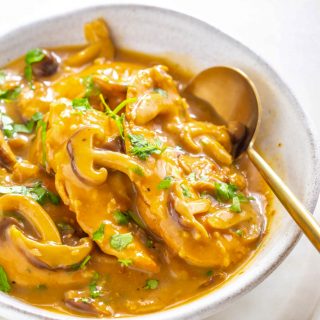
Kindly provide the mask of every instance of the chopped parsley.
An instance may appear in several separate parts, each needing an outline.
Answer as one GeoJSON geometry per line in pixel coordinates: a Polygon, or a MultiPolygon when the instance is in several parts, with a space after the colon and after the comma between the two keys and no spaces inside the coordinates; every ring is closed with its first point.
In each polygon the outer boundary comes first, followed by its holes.
{"type": "Polygon", "coordinates": [[[123,211],[118,210],[114,212],[114,217],[116,221],[117,224],[121,225],[125,225],[129,223],[130,219],[130,217],[127,212],[123,212],[123,211]]]}
{"type": "Polygon", "coordinates": [[[161,190],[163,189],[167,189],[171,186],[172,178],[171,176],[167,176],[158,184],[157,188],[161,190]]]}
{"type": "Polygon", "coordinates": [[[93,298],[93,299],[101,296],[102,295],[101,288],[100,289],[97,285],[97,283],[99,279],[99,274],[96,272],[94,272],[93,277],[89,285],[89,289],[91,298],[93,298]]]}
{"type": "Polygon", "coordinates": [[[227,201],[231,199],[236,196],[237,187],[234,185],[225,183],[221,183],[215,182],[216,194],[217,198],[220,202],[227,201]]]}
{"type": "Polygon", "coordinates": [[[157,289],[158,285],[159,285],[159,281],[155,279],[148,279],[146,282],[145,287],[144,285],[144,289],[151,290],[157,289]]]}
{"type": "Polygon", "coordinates": [[[11,286],[8,280],[7,274],[2,266],[0,266],[0,291],[7,293],[10,292],[11,288],[11,286]]]}
{"type": "Polygon", "coordinates": [[[163,152],[163,148],[161,147],[161,143],[160,141],[156,141],[152,143],[145,139],[143,135],[139,135],[129,134],[128,137],[132,146],[133,147],[129,150],[131,154],[136,156],[142,160],[146,160],[151,154],[160,154],[163,152]]]}
{"type": "Polygon", "coordinates": [[[142,168],[139,166],[135,166],[130,169],[136,174],[140,176],[144,176],[144,172],[142,168]]]}
{"type": "Polygon", "coordinates": [[[42,49],[37,48],[28,51],[25,57],[25,63],[26,65],[24,70],[24,74],[25,78],[29,83],[32,87],[32,64],[38,62],[42,61],[45,56],[45,54],[42,49]]]}
{"type": "Polygon", "coordinates": [[[96,96],[100,94],[100,90],[99,89],[94,82],[92,76],[87,76],[82,79],[82,82],[85,88],[85,93],[84,97],[87,98],[88,98],[91,96],[96,96]]]}
{"type": "Polygon", "coordinates": [[[214,271],[210,270],[206,272],[206,274],[208,277],[212,277],[213,276],[213,272],[214,271]]]}
{"type": "Polygon", "coordinates": [[[102,94],[99,95],[101,101],[105,108],[105,113],[112,118],[115,122],[117,126],[121,137],[124,139],[124,132],[123,123],[125,114],[124,113],[120,116],[116,113],[119,113],[128,103],[132,103],[138,100],[136,99],[138,98],[129,98],[123,101],[113,110],[112,111],[106,102],[102,94]]]}
{"type": "Polygon", "coordinates": [[[57,222],[57,227],[63,232],[69,232],[73,233],[75,231],[73,227],[69,224],[65,222],[59,222],[58,224],[57,222]]]}
{"type": "Polygon", "coordinates": [[[79,111],[85,111],[92,108],[89,102],[88,98],[77,98],[72,100],[72,105],[73,109],[75,109],[79,111]]]}
{"type": "Polygon", "coordinates": [[[10,117],[6,116],[8,115],[1,114],[2,124],[3,122],[3,131],[5,136],[9,138],[14,137],[12,136],[16,133],[25,133],[29,134],[33,132],[35,125],[38,121],[42,120],[43,116],[41,112],[36,112],[31,118],[31,119],[24,124],[18,124],[13,122],[10,117]]]}
{"type": "Polygon", "coordinates": [[[131,221],[135,222],[139,227],[144,228],[145,228],[145,224],[144,223],[138,215],[134,212],[130,210],[124,211],[116,210],[114,213],[114,217],[117,224],[121,225],[125,225],[129,223],[131,221]]]}
{"type": "Polygon", "coordinates": [[[234,232],[240,237],[244,236],[243,235],[243,230],[239,229],[234,232]]]}
{"type": "Polygon", "coordinates": [[[90,303],[90,299],[86,297],[82,297],[78,299],[83,303],[88,304],[90,303]]]}
{"type": "Polygon", "coordinates": [[[149,239],[147,239],[146,242],[146,246],[149,248],[153,248],[154,245],[153,240],[149,239]]]}
{"type": "Polygon", "coordinates": [[[191,196],[190,190],[187,188],[189,187],[187,187],[182,184],[180,185],[182,190],[182,194],[186,197],[190,198],[191,196]]]}
{"type": "Polygon", "coordinates": [[[112,248],[118,251],[121,251],[127,247],[133,241],[133,237],[131,233],[131,232],[123,234],[118,234],[112,235],[109,241],[112,248]]]}
{"type": "Polygon", "coordinates": [[[47,123],[42,119],[40,119],[37,123],[37,125],[36,130],[40,129],[41,144],[42,150],[42,165],[45,166],[47,161],[46,154],[46,145],[47,127],[47,123]]]}
{"type": "Polygon", "coordinates": [[[132,259],[118,259],[118,261],[122,267],[128,267],[132,265],[133,263],[132,259]]]}
{"type": "Polygon", "coordinates": [[[22,90],[22,88],[18,86],[12,89],[0,90],[0,100],[11,101],[15,100],[17,99],[19,95],[22,90]]]}
{"type": "Polygon", "coordinates": [[[79,269],[84,269],[87,264],[91,258],[91,257],[89,254],[81,263],[79,267],[79,269]]]}
{"type": "Polygon", "coordinates": [[[234,212],[239,213],[241,212],[241,208],[240,201],[238,196],[234,196],[232,199],[232,204],[230,208],[230,210],[234,212]]]}
{"type": "Polygon", "coordinates": [[[104,237],[104,232],[105,224],[103,223],[102,224],[101,223],[99,227],[93,234],[93,238],[91,238],[95,241],[102,241],[104,237]]]}
{"type": "Polygon", "coordinates": [[[60,202],[60,197],[47,189],[47,188],[42,185],[40,181],[36,183],[32,187],[20,186],[10,186],[12,187],[4,186],[0,186],[0,194],[20,194],[24,195],[29,196],[42,205],[48,202],[50,202],[53,204],[58,205],[60,202]]]}
{"type": "Polygon", "coordinates": [[[223,202],[227,202],[231,201],[230,211],[238,213],[242,212],[241,211],[241,203],[245,203],[249,201],[255,199],[252,197],[246,197],[243,193],[239,192],[236,186],[231,184],[215,182],[216,193],[216,197],[218,201],[223,202]]]}
{"type": "Polygon", "coordinates": [[[45,290],[49,288],[44,284],[39,284],[35,287],[39,290],[45,290]]]}

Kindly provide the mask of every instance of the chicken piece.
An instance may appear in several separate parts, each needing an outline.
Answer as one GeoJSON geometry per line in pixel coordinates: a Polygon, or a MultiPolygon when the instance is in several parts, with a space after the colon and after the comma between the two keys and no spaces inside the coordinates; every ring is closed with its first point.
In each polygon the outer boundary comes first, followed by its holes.
{"type": "Polygon", "coordinates": [[[88,98],[93,106],[98,110],[101,103],[98,97],[100,92],[103,94],[112,109],[122,101],[126,96],[128,85],[131,83],[134,76],[142,66],[136,64],[128,63],[122,63],[106,62],[102,64],[95,64],[84,69],[77,74],[68,75],[53,84],[54,91],[57,97],[62,97],[72,99],[85,97],[88,98]]]}
{"type": "Polygon", "coordinates": [[[19,111],[24,119],[30,119],[37,112],[46,113],[49,109],[51,103],[55,98],[54,92],[51,88],[40,82],[34,82],[33,87],[25,86],[22,91],[18,98],[18,107],[19,111]]]}
{"type": "Polygon", "coordinates": [[[200,175],[208,175],[209,181],[206,185],[215,190],[214,181],[225,181],[224,169],[219,166],[219,163],[231,165],[232,159],[228,152],[231,148],[229,137],[224,127],[217,127],[211,124],[190,119],[184,113],[187,107],[178,93],[172,78],[167,75],[164,67],[159,66],[140,71],[128,89],[128,97],[135,97],[139,100],[135,103],[128,104],[126,110],[125,137],[127,154],[136,154],[139,159],[139,154],[133,151],[132,136],[145,140],[154,148],[156,139],[164,141],[158,152],[150,152],[148,157],[140,157],[139,164],[144,167],[144,171],[153,173],[139,180],[133,180],[137,191],[137,205],[140,215],[151,230],[165,241],[168,246],[182,258],[191,264],[204,267],[227,267],[232,261],[224,239],[219,232],[212,232],[206,229],[204,222],[196,218],[198,214],[204,215],[217,210],[216,203],[212,203],[207,199],[201,199],[195,184],[200,181],[189,182],[187,176],[192,172],[198,175],[197,180],[201,179],[200,175]],[[174,130],[184,142],[190,141],[190,145],[195,148],[194,153],[204,153],[212,157],[214,161],[205,156],[188,156],[181,151],[171,148],[165,148],[165,140],[156,130],[158,123],[154,120],[159,114],[167,117],[162,121],[164,130],[174,130]],[[166,177],[170,177],[172,182],[168,190],[159,189],[158,184],[166,177]],[[186,170],[186,163],[182,164],[183,157],[195,158],[189,167],[190,171],[186,170]],[[202,136],[206,139],[207,149],[201,145],[197,139],[202,136]],[[162,98],[156,92],[156,98],[151,98],[155,91],[161,92],[162,98]],[[186,135],[184,128],[188,131],[186,135]]]}
{"type": "Polygon", "coordinates": [[[133,170],[138,167],[129,157],[121,153],[102,149],[112,139],[118,136],[119,132],[113,120],[101,112],[91,109],[83,113],[74,112],[71,107],[64,104],[60,104],[51,107],[48,119],[48,127],[46,144],[48,156],[48,168],[53,170],[56,174],[55,182],[57,190],[66,205],[76,213],[77,220],[82,229],[92,238],[97,230],[103,226],[101,237],[94,239],[103,252],[115,256],[119,259],[132,259],[133,267],[154,272],[158,272],[158,267],[145,245],[130,226],[118,224],[114,215],[117,210],[128,210],[117,203],[113,193],[113,186],[108,184],[108,171],[104,168],[96,170],[96,166],[115,170],[125,170],[127,175],[136,175],[133,170]],[[112,244],[112,237],[123,234],[129,236],[130,240],[127,246],[118,248],[112,244]],[[93,151],[93,142],[99,149],[93,151]]]}
{"type": "Polygon", "coordinates": [[[180,140],[187,149],[194,153],[204,153],[218,162],[225,165],[230,165],[233,160],[229,152],[231,151],[231,142],[226,126],[216,126],[210,123],[192,120],[187,112],[188,106],[185,99],[181,98],[179,94],[174,81],[167,73],[167,68],[163,66],[156,66],[151,68],[139,71],[128,89],[128,98],[134,97],[138,98],[138,103],[128,106],[126,115],[129,122],[131,122],[135,125],[146,126],[150,129],[152,129],[150,122],[160,115],[166,115],[163,124],[163,129],[180,136],[180,140]]]}

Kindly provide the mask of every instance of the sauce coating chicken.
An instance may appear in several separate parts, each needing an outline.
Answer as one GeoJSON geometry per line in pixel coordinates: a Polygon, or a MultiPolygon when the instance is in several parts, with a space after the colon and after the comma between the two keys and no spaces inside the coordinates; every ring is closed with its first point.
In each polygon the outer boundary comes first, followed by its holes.
{"type": "Polygon", "coordinates": [[[105,20],[98,19],[85,25],[85,35],[88,43],[84,46],[52,49],[32,49],[23,57],[3,68],[0,74],[0,99],[1,119],[0,146],[0,289],[32,304],[60,312],[96,317],[141,314],[160,310],[195,297],[223,283],[253,254],[267,229],[268,219],[268,192],[260,178],[250,165],[245,155],[235,162],[231,155],[232,138],[226,127],[215,125],[208,111],[187,100],[179,91],[179,85],[189,79],[189,74],[180,72],[159,58],[115,50],[105,20]]]}

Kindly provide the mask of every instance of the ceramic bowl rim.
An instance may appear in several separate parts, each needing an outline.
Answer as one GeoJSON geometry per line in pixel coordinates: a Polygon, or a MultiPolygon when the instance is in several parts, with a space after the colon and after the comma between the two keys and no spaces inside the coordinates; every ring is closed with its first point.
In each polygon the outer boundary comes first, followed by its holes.
{"type": "MultiPolygon", "coordinates": [[[[66,18],[70,14],[76,15],[88,10],[96,10],[108,8],[121,8],[160,11],[168,15],[174,16],[179,19],[184,20],[196,25],[200,28],[205,28],[212,32],[212,30],[219,34],[248,54],[253,59],[269,71],[273,79],[283,90],[283,94],[293,102],[292,107],[300,117],[307,134],[312,153],[311,155],[313,168],[316,169],[320,163],[320,155],[319,142],[314,125],[304,111],[291,91],[274,70],[267,62],[245,45],[206,22],[181,12],[155,5],[147,5],[127,3],[116,4],[112,3],[100,5],[89,5],[73,10],[69,10],[63,13],[57,14],[22,25],[8,32],[0,37],[0,41],[6,41],[6,38],[21,32],[26,28],[36,27],[54,20],[66,18]]],[[[132,319],[149,319],[174,320],[190,318],[201,318],[210,315],[210,310],[215,307],[220,307],[228,304],[236,298],[241,296],[251,290],[266,278],[284,260],[294,247],[299,239],[301,232],[297,229],[285,240],[286,244],[273,254],[273,259],[269,264],[262,267],[252,276],[247,277],[245,284],[240,290],[234,292],[212,305],[207,300],[205,304],[201,304],[212,292],[186,303],[170,309],[144,315],[133,316],[132,319]],[[175,312],[178,310],[182,312],[175,312]]],[[[55,313],[50,312],[51,317],[38,314],[44,310],[32,306],[31,310],[26,310],[15,305],[20,301],[10,297],[9,301],[3,302],[4,295],[0,294],[0,307],[8,308],[17,314],[32,316],[35,319],[49,320],[62,319],[55,313]]],[[[309,196],[307,206],[309,210],[314,211],[318,199],[320,188],[320,178],[319,173],[315,170],[316,173],[313,178],[313,187],[312,194],[309,196]]],[[[24,303],[22,304],[26,306],[31,306],[24,303]]]]}

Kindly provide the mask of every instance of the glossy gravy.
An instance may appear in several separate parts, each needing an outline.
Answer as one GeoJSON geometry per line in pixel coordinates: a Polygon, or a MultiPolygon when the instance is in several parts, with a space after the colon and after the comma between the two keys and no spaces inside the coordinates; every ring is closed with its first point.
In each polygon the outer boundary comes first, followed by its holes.
{"type": "Polygon", "coordinates": [[[0,241],[1,290],[36,306],[69,314],[97,317],[142,314],[169,308],[195,298],[224,283],[255,251],[267,229],[269,219],[268,208],[268,192],[263,182],[245,155],[235,163],[231,155],[233,141],[226,127],[216,126],[211,112],[182,97],[179,88],[190,79],[191,74],[163,59],[121,50],[114,50],[105,21],[99,19],[85,25],[85,34],[88,42],[85,46],[32,50],[25,56],[4,67],[0,79],[0,103],[2,122],[1,142],[0,197],[0,241]]]}

